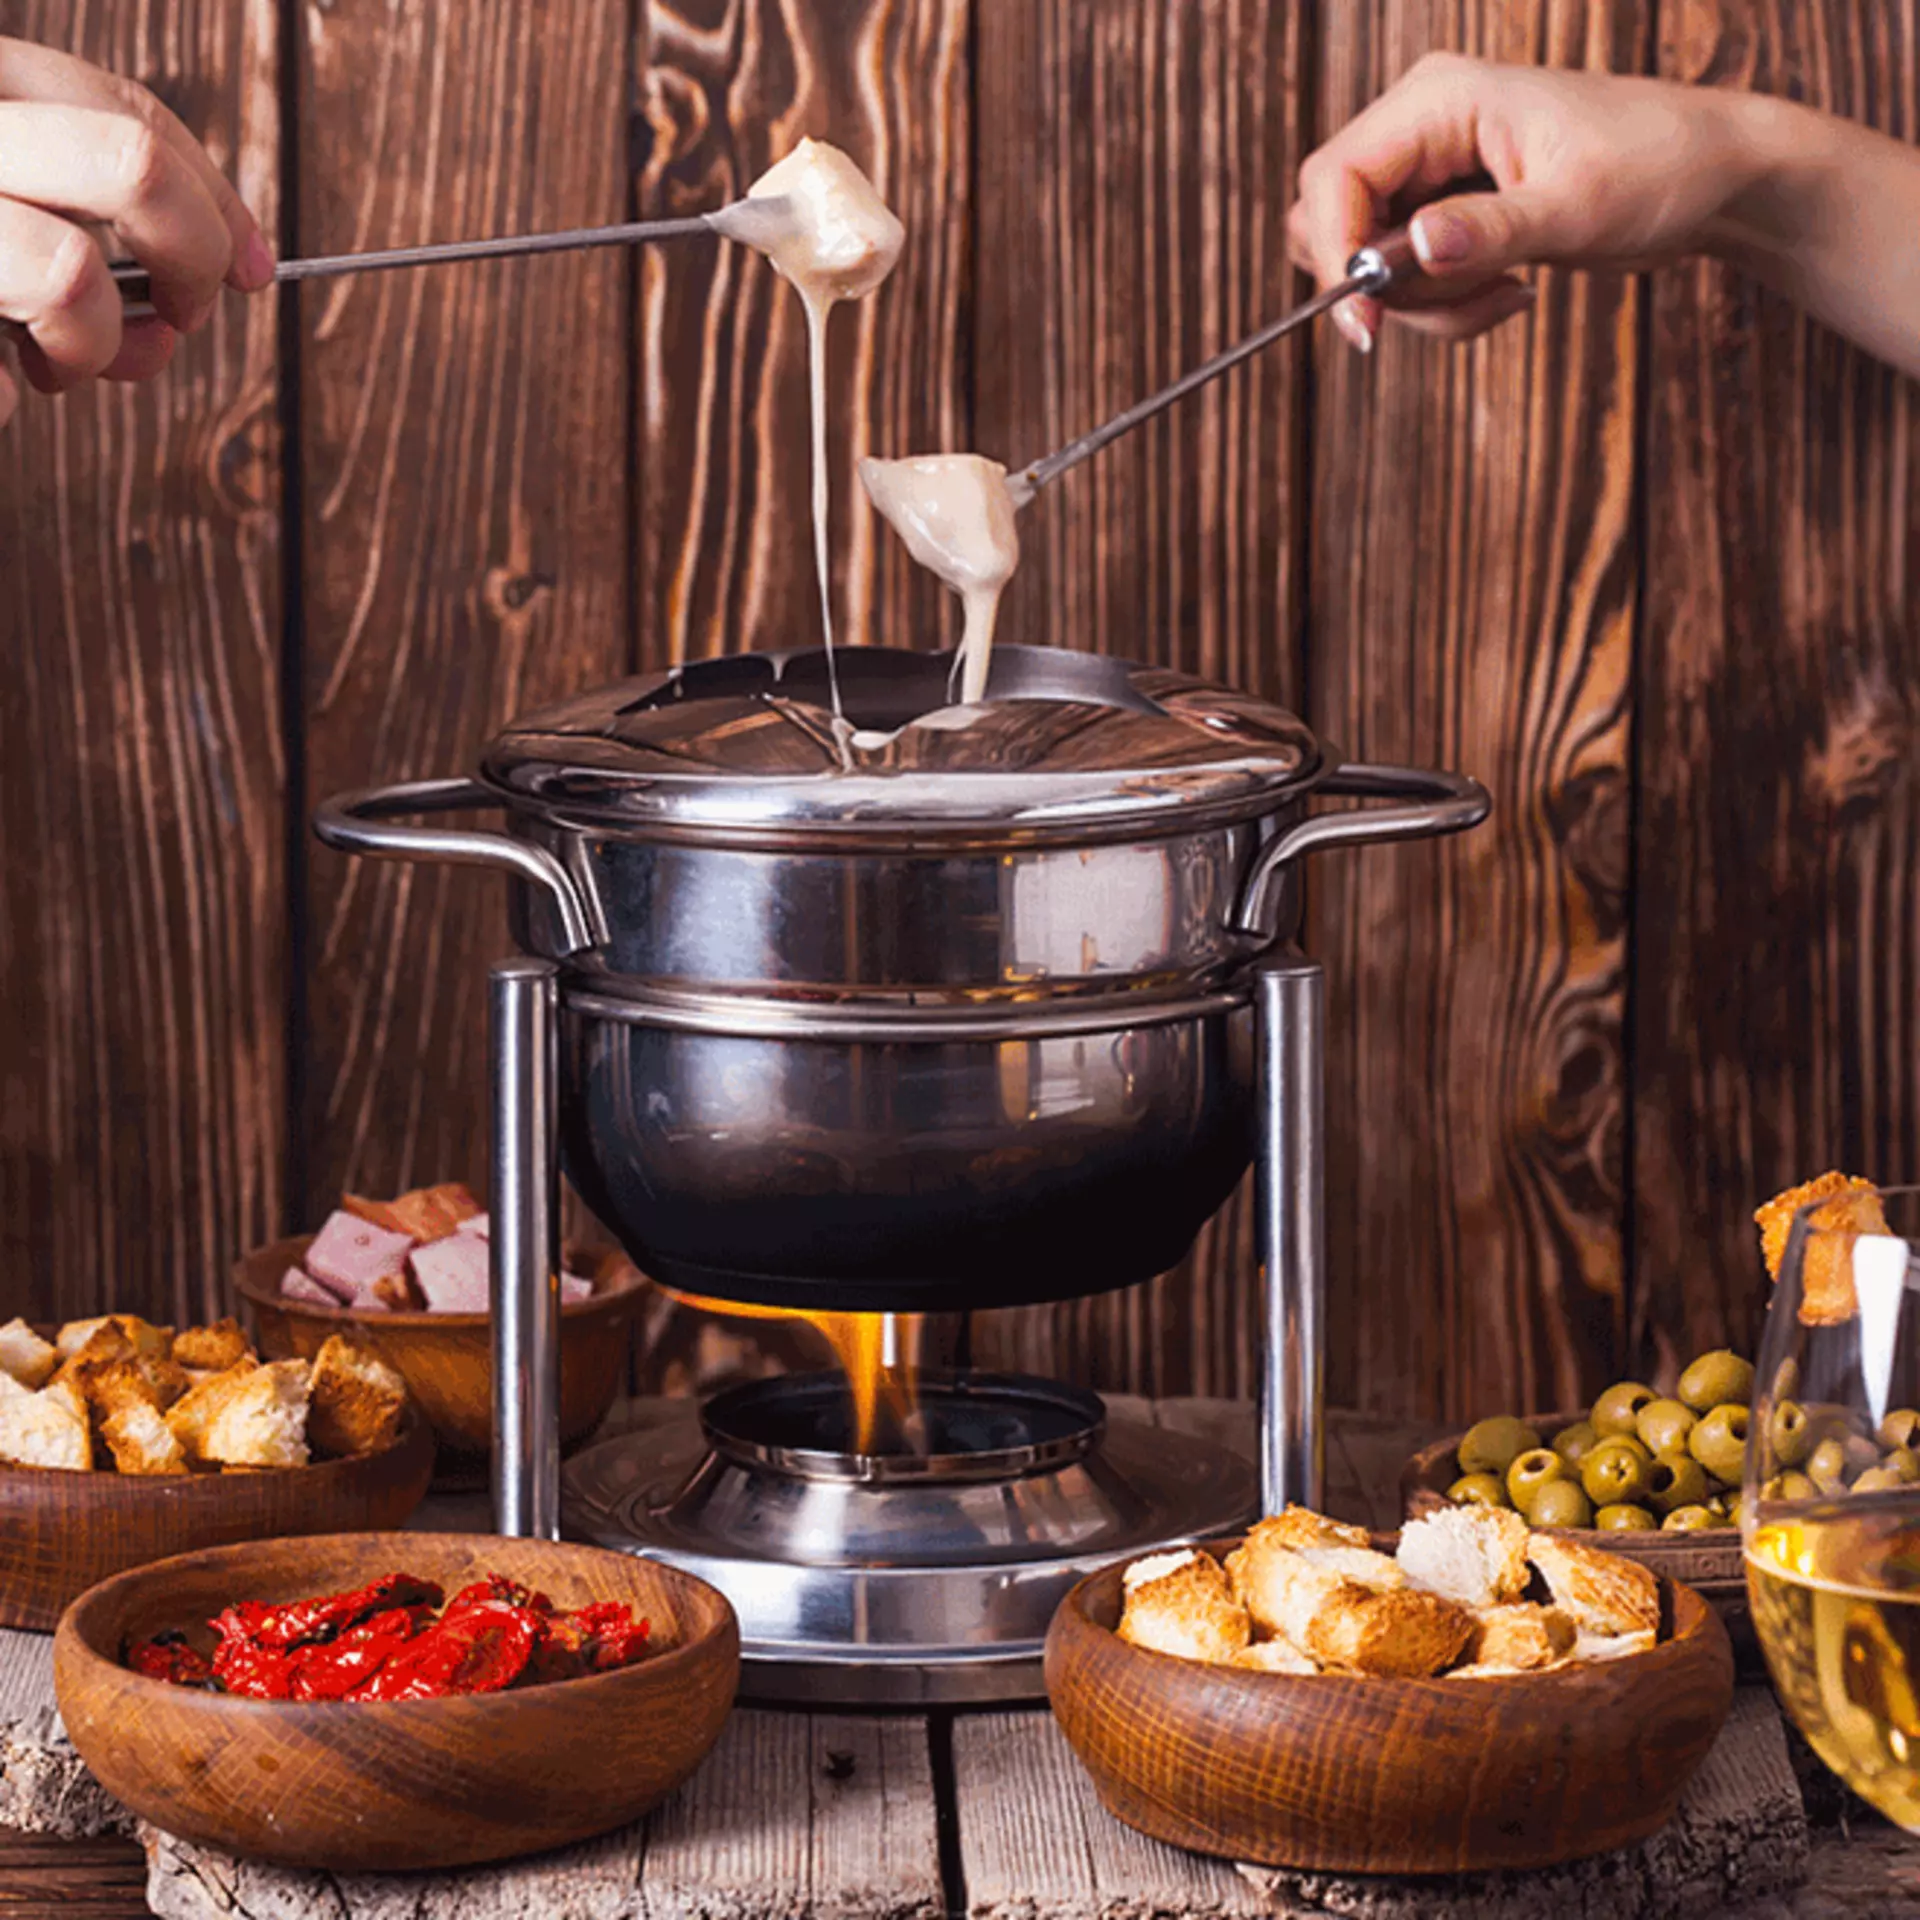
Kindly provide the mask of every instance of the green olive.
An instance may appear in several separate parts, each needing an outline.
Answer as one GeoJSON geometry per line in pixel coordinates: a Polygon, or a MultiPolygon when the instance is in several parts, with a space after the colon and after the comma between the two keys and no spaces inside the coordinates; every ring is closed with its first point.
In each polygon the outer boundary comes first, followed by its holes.
{"type": "Polygon", "coordinates": [[[1848,1471],[1855,1473],[1881,1465],[1880,1450],[1865,1436],[1850,1433],[1842,1442],[1843,1457],[1848,1471]]]}
{"type": "Polygon", "coordinates": [[[1569,1473],[1566,1462],[1550,1449],[1536,1447],[1520,1455],[1509,1467],[1506,1480],[1508,1495],[1514,1506],[1524,1515],[1531,1516],[1532,1501],[1542,1487],[1554,1481],[1565,1480],[1569,1473]]]}
{"type": "Polygon", "coordinates": [[[1590,1527],[1593,1521],[1593,1508],[1581,1487],[1571,1479],[1562,1478],[1547,1481],[1535,1490],[1527,1517],[1533,1527],[1543,1529],[1578,1529],[1590,1527]]]}
{"type": "Polygon", "coordinates": [[[1783,1400],[1775,1406],[1770,1420],[1769,1439],[1773,1459],[1781,1469],[1801,1466],[1815,1447],[1816,1433],[1803,1407],[1795,1401],[1783,1400]]]}
{"type": "Polygon", "coordinates": [[[1497,1416],[1477,1422],[1463,1437],[1457,1449],[1458,1466],[1464,1474],[1487,1472],[1504,1475],[1519,1455],[1539,1447],[1540,1442],[1533,1430],[1513,1416],[1497,1416]]]}
{"type": "Polygon", "coordinates": [[[1908,1446],[1897,1446],[1887,1454],[1882,1464],[1896,1473],[1904,1484],[1920,1483],[1920,1453],[1908,1446]]]}
{"type": "Polygon", "coordinates": [[[1647,1472],[1647,1502],[1660,1514],[1664,1515],[1682,1507],[1705,1504],[1708,1498],[1707,1476],[1701,1464],[1687,1452],[1676,1450],[1657,1455],[1647,1472]]]}
{"type": "Polygon", "coordinates": [[[1591,1425],[1603,1439],[1616,1435],[1634,1435],[1641,1410],[1657,1398],[1651,1389],[1640,1383],[1624,1380],[1606,1389],[1594,1403],[1590,1417],[1591,1425]]]}
{"type": "Polygon", "coordinates": [[[1656,1455],[1685,1448],[1687,1437],[1697,1420],[1695,1412],[1677,1399],[1660,1399],[1651,1402],[1641,1410],[1636,1425],[1637,1437],[1656,1455]]]}
{"type": "Polygon", "coordinates": [[[1687,1406],[1702,1414],[1723,1404],[1735,1403],[1744,1405],[1751,1400],[1754,1374],[1750,1363],[1724,1348],[1700,1355],[1681,1374],[1677,1388],[1678,1396],[1687,1406]]]}
{"type": "Polygon", "coordinates": [[[1658,1523],[1645,1506],[1628,1503],[1614,1503],[1602,1507],[1595,1513],[1594,1524],[1598,1529],[1611,1531],[1656,1530],[1658,1523]]]}
{"type": "Polygon", "coordinates": [[[1876,1466],[1862,1471],[1852,1482],[1850,1491],[1858,1495],[1886,1491],[1903,1491],[1908,1484],[1894,1469],[1883,1466],[1876,1466]]]}
{"type": "Polygon", "coordinates": [[[1820,1442],[1807,1459],[1805,1471],[1807,1477],[1821,1493],[1831,1495],[1841,1492],[1845,1484],[1846,1464],[1845,1451],[1841,1441],[1835,1438],[1829,1438],[1820,1442]]]}
{"type": "Polygon", "coordinates": [[[1552,1439],[1552,1447],[1569,1465],[1577,1468],[1597,1443],[1599,1438],[1590,1422],[1583,1420],[1561,1429],[1552,1439]]]}
{"type": "Polygon", "coordinates": [[[1750,1414],[1744,1404],[1718,1404],[1703,1416],[1688,1435],[1688,1447],[1694,1458],[1711,1473],[1730,1483],[1738,1482],[1742,1472],[1750,1414]]]}
{"type": "Polygon", "coordinates": [[[1743,1522],[1745,1507],[1745,1497],[1743,1493],[1734,1493],[1728,1497],[1725,1512],[1727,1523],[1731,1526],[1740,1526],[1743,1522]]]}
{"type": "Polygon", "coordinates": [[[1603,1441],[1591,1451],[1581,1465],[1580,1476],[1583,1488],[1596,1507],[1641,1501],[1647,1495],[1651,1466],[1638,1446],[1621,1435],[1603,1441]]]}
{"type": "Polygon", "coordinates": [[[1447,1490],[1447,1498],[1456,1505],[1481,1505],[1505,1509],[1510,1505],[1504,1483],[1499,1475],[1489,1472],[1478,1472],[1458,1478],[1447,1490]]]}
{"type": "Polygon", "coordinates": [[[1661,1530],[1670,1531],[1710,1530],[1720,1523],[1705,1505],[1694,1504],[1677,1507],[1667,1514],[1661,1524],[1661,1530]]]}
{"type": "Polygon", "coordinates": [[[1767,1501],[1808,1501],[1816,1498],[1820,1490],[1806,1473],[1798,1471],[1787,1471],[1774,1476],[1763,1485],[1761,1498],[1767,1501]]]}
{"type": "Polygon", "coordinates": [[[1877,1437],[1882,1447],[1890,1450],[1915,1448],[1920,1442],[1920,1413],[1909,1409],[1897,1409],[1888,1413],[1878,1426],[1877,1437]]]}

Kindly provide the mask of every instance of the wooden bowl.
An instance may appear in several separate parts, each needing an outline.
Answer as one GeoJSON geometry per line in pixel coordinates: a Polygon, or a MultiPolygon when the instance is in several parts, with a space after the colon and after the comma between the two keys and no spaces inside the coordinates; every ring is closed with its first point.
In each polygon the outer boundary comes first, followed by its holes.
{"type": "MultiPolygon", "coordinates": [[[[1749,1615],[1740,1532],[1736,1527],[1694,1533],[1616,1532],[1593,1529],[1563,1530],[1571,1537],[1644,1564],[1665,1578],[1695,1588],[1718,1614],[1732,1636],[1737,1655],[1758,1657],[1749,1615]]],[[[1448,1505],[1446,1490],[1459,1476],[1455,1455],[1462,1435],[1456,1434],[1414,1455],[1402,1470],[1402,1512],[1408,1519],[1422,1517],[1448,1505]]],[[[1584,1411],[1526,1416],[1526,1423],[1546,1441],[1562,1428],[1586,1417],[1584,1411]]]]}
{"type": "Polygon", "coordinates": [[[1198,1664],[1135,1648],[1117,1638],[1123,1568],[1116,1565],[1083,1581],[1064,1599],[1049,1630],[1044,1667],[1054,1712],[1110,1812],[1161,1841],[1230,1859],[1301,1869],[1410,1875],[1543,1867],[1624,1846],[1661,1828],[1717,1735],[1732,1702],[1733,1664],[1726,1634],[1710,1607],[1689,1589],[1664,1583],[1670,1629],[1649,1653],[1545,1674],[1482,1679],[1405,1680],[1331,1675],[1293,1676],[1198,1664]]]}
{"type": "Polygon", "coordinates": [[[188,1551],[269,1537],[397,1527],[409,1516],[427,1491],[434,1465],[434,1440],[424,1420],[410,1410],[393,1445],[383,1451],[281,1471],[153,1477],[0,1465],[0,1626],[51,1631],[74,1598],[110,1575],[188,1551]]]}
{"type": "Polygon", "coordinates": [[[738,1626],[728,1601],[699,1579],[637,1557],[549,1541],[422,1533],[380,1533],[255,1543],[180,1557],[112,1579],[88,1591],[61,1619],[54,1645],[56,1701],[76,1749],[107,1790],[159,1828],[214,1847],[281,1864],[358,1871],[456,1867],[570,1844],[635,1819],[685,1780],[715,1742],[733,1699],[739,1672],[738,1626]],[[171,1686],[133,1674],[119,1663],[125,1642],[167,1628],[194,1629],[235,1599],[286,1600],[346,1589],[399,1569],[438,1581],[449,1593],[494,1571],[538,1587],[564,1608],[599,1599],[627,1602],[647,1618],[665,1650],[628,1669],[489,1695],[382,1704],[266,1702],[171,1686]]]}
{"type": "MultiPolygon", "coordinates": [[[[327,1337],[347,1326],[400,1372],[444,1449],[483,1460],[491,1446],[492,1394],[491,1322],[489,1314],[412,1311],[359,1312],[282,1298],[278,1288],[287,1268],[301,1264],[313,1235],[285,1239],[245,1256],[234,1269],[235,1286],[251,1310],[262,1352],[271,1358],[314,1356],[327,1337]]],[[[587,1439],[603,1420],[625,1378],[628,1355],[627,1328],[648,1283],[618,1250],[569,1247],[566,1258],[595,1286],[592,1298],[562,1307],[561,1354],[561,1444],[587,1439]]]]}

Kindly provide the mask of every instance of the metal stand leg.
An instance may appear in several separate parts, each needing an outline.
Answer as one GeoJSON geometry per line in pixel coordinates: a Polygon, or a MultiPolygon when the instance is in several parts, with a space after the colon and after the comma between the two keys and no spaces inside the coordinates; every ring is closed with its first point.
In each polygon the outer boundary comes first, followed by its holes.
{"type": "Polygon", "coordinates": [[[493,1118],[490,1254],[493,1327],[493,1425],[492,1480],[495,1528],[503,1536],[559,1538],[559,1382],[558,1183],[556,1141],[558,969],[548,961],[516,959],[497,963],[490,975],[490,1033],[493,1118]]]}
{"type": "Polygon", "coordinates": [[[1323,1099],[1324,974],[1318,964],[1296,957],[1271,961],[1255,975],[1259,1054],[1257,1151],[1259,1251],[1265,1279],[1266,1317],[1260,1428],[1260,1476],[1264,1512],[1275,1513],[1291,1500],[1318,1508],[1324,1484],[1323,1373],[1324,1326],[1323,1099]]]}

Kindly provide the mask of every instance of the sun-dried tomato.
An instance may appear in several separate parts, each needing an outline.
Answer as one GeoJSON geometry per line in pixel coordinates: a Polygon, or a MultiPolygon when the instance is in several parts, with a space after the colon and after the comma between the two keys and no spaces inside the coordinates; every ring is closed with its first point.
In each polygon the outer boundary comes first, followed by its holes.
{"type": "Polygon", "coordinates": [[[511,1685],[525,1669],[539,1637],[541,1616],[532,1609],[496,1600],[480,1600],[447,1615],[398,1652],[350,1698],[367,1701],[394,1701],[499,1691],[511,1685]]]}
{"type": "Polygon", "coordinates": [[[189,1644],[184,1634],[177,1630],[168,1630],[129,1647],[126,1657],[127,1667],[145,1677],[177,1685],[208,1688],[216,1685],[212,1662],[189,1644]]]}
{"type": "Polygon", "coordinates": [[[296,1700],[339,1700],[370,1681],[391,1658],[428,1627],[432,1609],[422,1606],[390,1609],[348,1629],[330,1642],[305,1645],[290,1651],[290,1697],[296,1700]]]}
{"type": "Polygon", "coordinates": [[[544,1594],[498,1574],[493,1574],[460,1590],[447,1602],[445,1612],[450,1615],[470,1605],[490,1601],[501,1601],[511,1605],[530,1608],[544,1615],[553,1611],[551,1600],[544,1594]]]}
{"type": "Polygon", "coordinates": [[[444,1592],[437,1584],[395,1572],[358,1589],[293,1603],[277,1604],[242,1602],[225,1610],[213,1623],[224,1638],[240,1638],[260,1648],[281,1649],[330,1639],[375,1614],[393,1608],[440,1605],[444,1592]]]}

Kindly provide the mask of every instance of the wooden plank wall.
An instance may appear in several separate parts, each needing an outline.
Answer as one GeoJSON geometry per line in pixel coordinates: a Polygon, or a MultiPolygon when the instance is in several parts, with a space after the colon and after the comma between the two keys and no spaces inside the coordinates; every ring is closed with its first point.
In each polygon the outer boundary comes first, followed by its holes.
{"type": "MultiPolygon", "coordinates": [[[[1745,1215],[1764,1192],[1832,1159],[1885,1175],[1916,1166],[1915,701],[1913,390],[1733,276],[1704,266],[1626,282],[1546,274],[1534,314],[1464,351],[1392,336],[1364,363],[1326,332],[1290,343],[1078,475],[1031,514],[1008,632],[1166,660],[1294,703],[1353,755],[1466,767],[1495,790],[1496,823],[1462,843],[1331,858],[1314,878],[1311,937],[1331,968],[1335,1397],[1421,1415],[1570,1398],[1669,1348],[1752,1334],[1755,1274],[1745,1215]]],[[[360,1187],[476,1170],[483,1157],[481,969],[503,938],[496,880],[345,863],[305,840],[311,802],[347,785],[460,770],[506,713],[627,669],[812,634],[799,310],[758,261],[698,242],[629,259],[604,254],[336,284],[286,311],[232,301],[161,386],[29,401],[0,444],[1,716],[34,750],[0,759],[0,985],[15,1028],[0,1057],[0,1313],[209,1307],[232,1252],[360,1187]]],[[[0,0],[0,29],[73,46],[160,88],[300,252],[710,206],[807,131],[848,146],[908,220],[901,271],[834,335],[837,605],[850,632],[925,643],[953,632],[952,608],[853,504],[858,454],[971,444],[1016,459],[1057,441],[1281,307],[1297,290],[1281,244],[1291,173],[1303,153],[1431,46],[1792,93],[1915,138],[1916,0],[1370,0],[1351,6],[1152,0],[559,0],[545,8],[437,8],[421,0],[0,0]]],[[[1173,1276],[1134,1292],[981,1323],[979,1354],[1146,1392],[1251,1392],[1256,1320],[1244,1193],[1173,1276]]]]}

